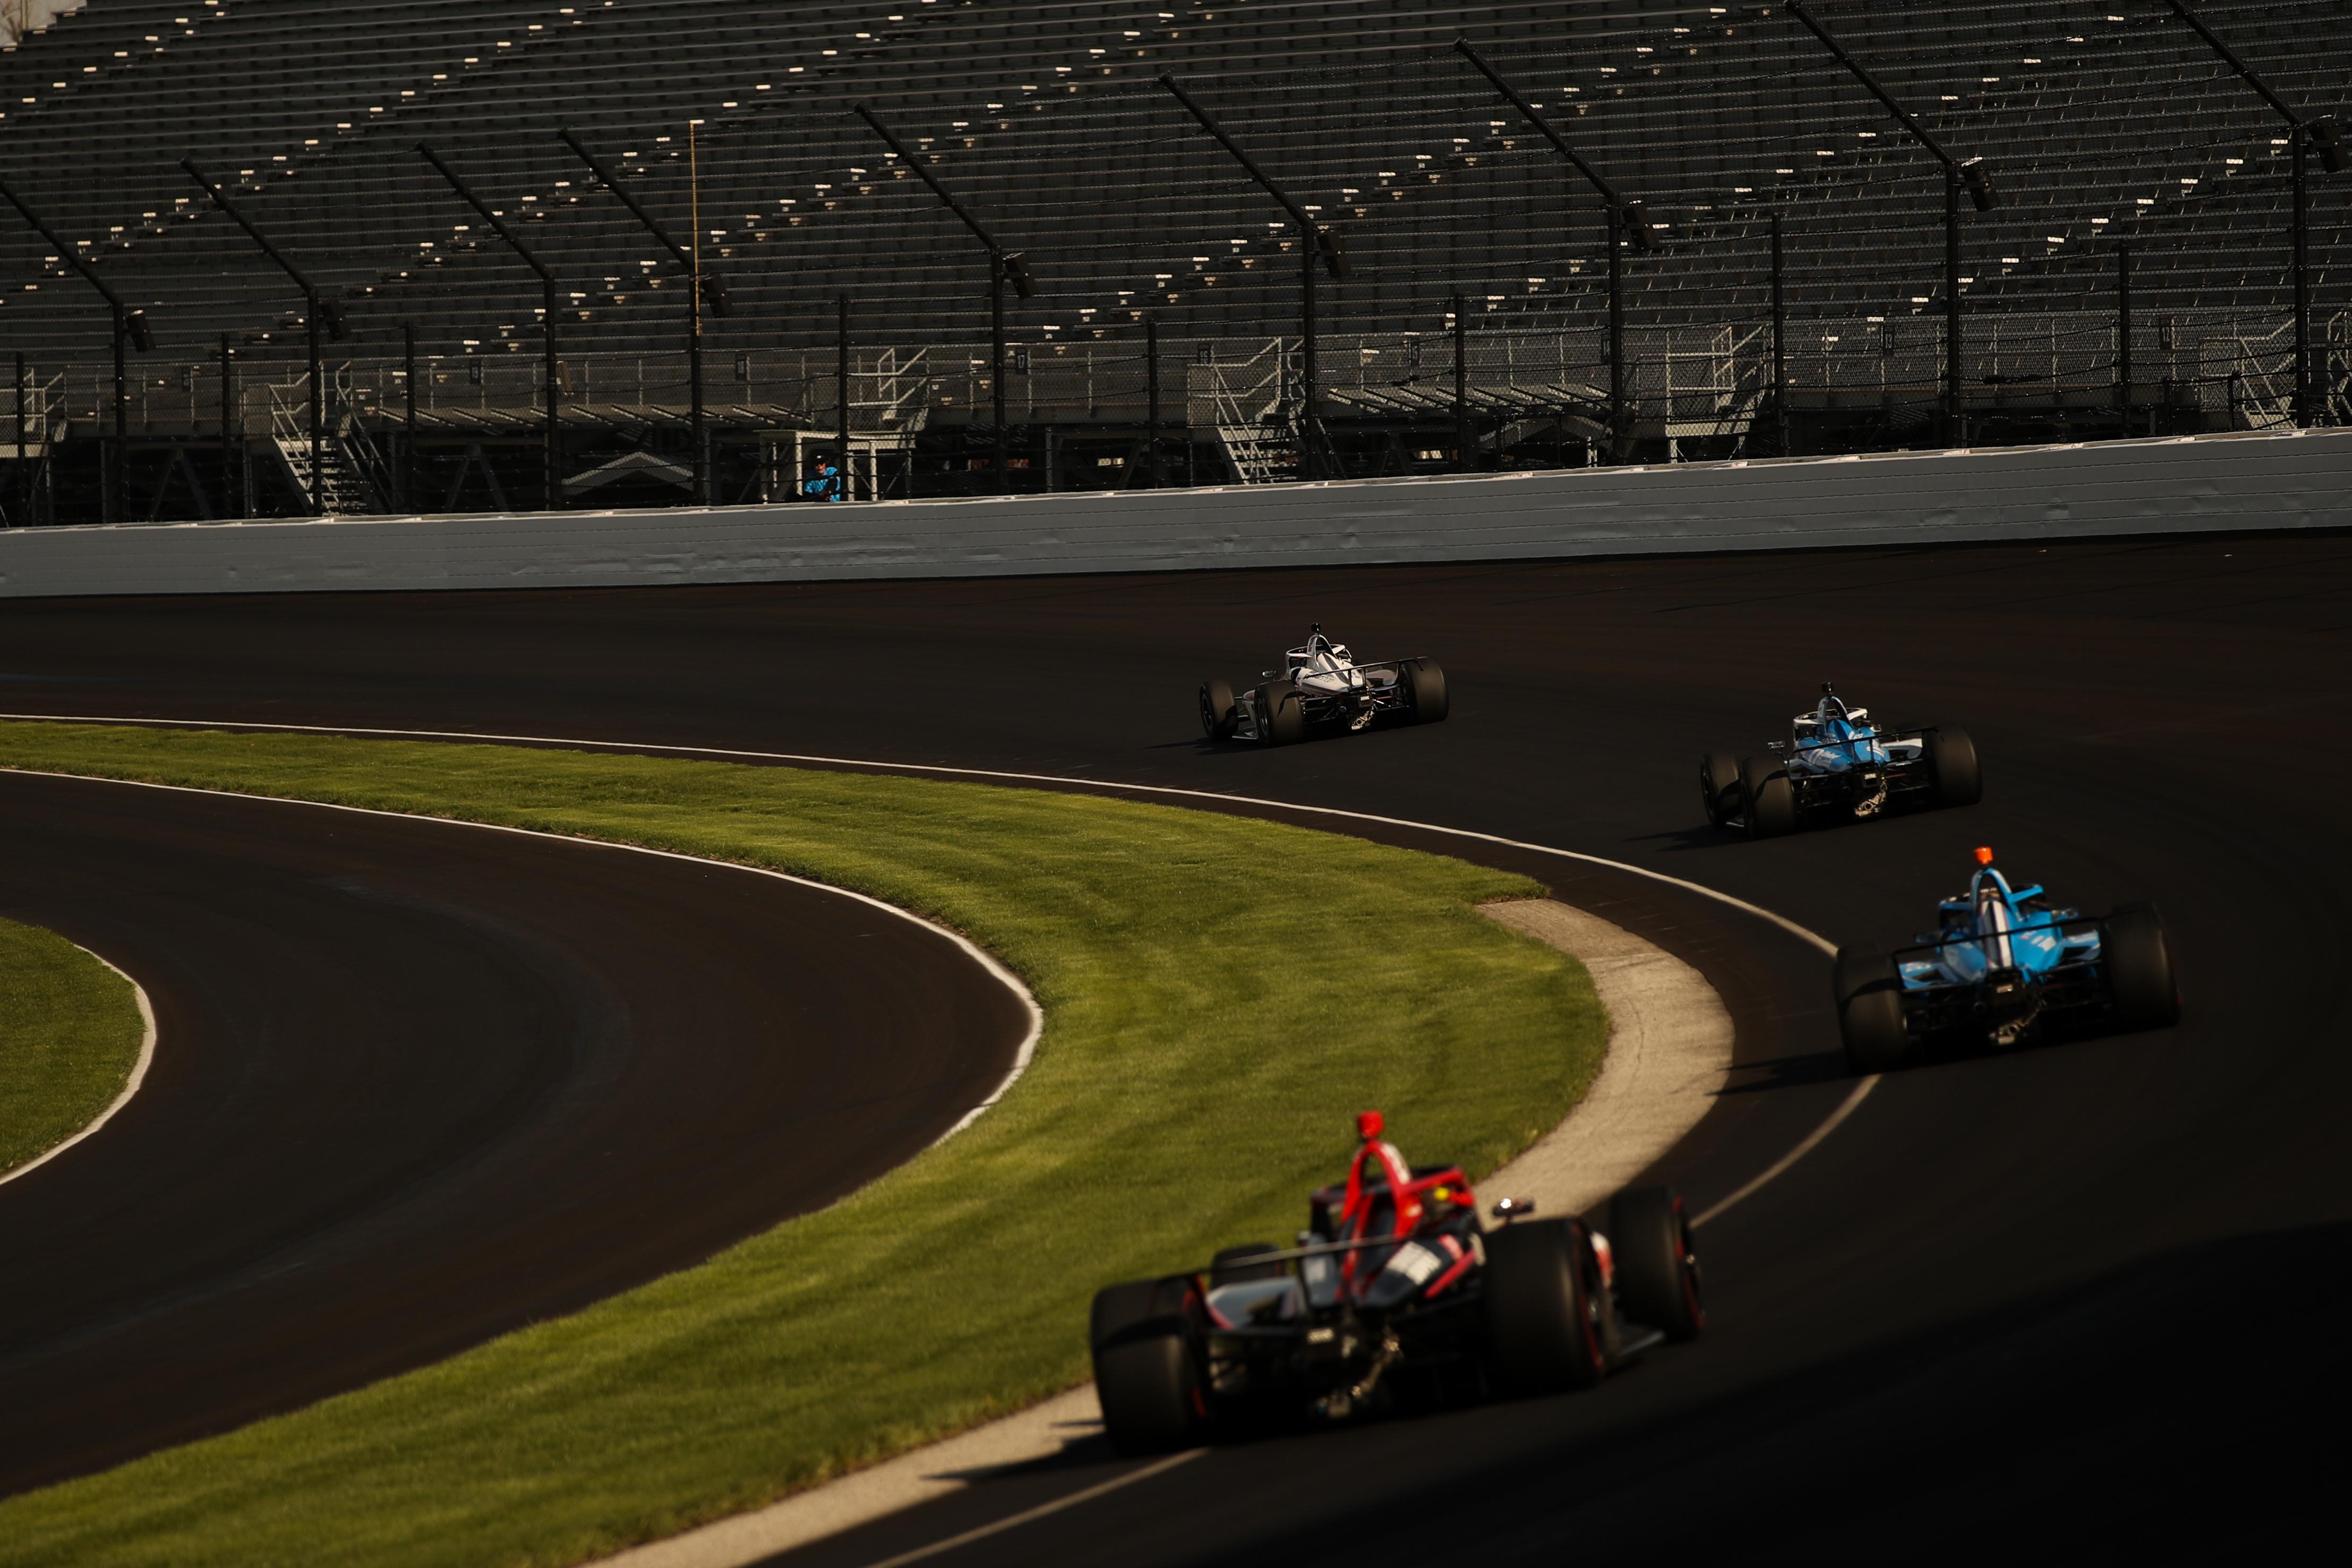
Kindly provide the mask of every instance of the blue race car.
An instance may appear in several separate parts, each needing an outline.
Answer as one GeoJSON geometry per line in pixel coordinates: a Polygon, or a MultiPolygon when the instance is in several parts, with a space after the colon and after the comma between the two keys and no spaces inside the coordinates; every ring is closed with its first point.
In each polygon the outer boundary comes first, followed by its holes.
{"type": "Polygon", "coordinates": [[[1874,1073],[1908,1065],[1932,1046],[2006,1048],[2063,1027],[2105,1026],[2132,1031],[2178,1023],[2181,1011],[2174,967],[2160,917],[2150,903],[2127,904],[2101,917],[2051,906],[2042,886],[2013,889],[1992,863],[1992,851],[1980,847],[1968,893],[1940,903],[1938,929],[1888,955],[1870,947],[1842,947],[1836,956],[1833,983],[1845,1055],[1857,1073],[1874,1073]]]}
{"type": "Polygon", "coordinates": [[[1714,826],[1738,828],[1757,837],[1789,833],[1804,819],[1846,818],[1864,821],[1899,805],[1973,805],[1982,797],[1981,773],[1973,742],[1964,731],[1947,727],[1889,727],[1874,723],[1866,707],[1850,706],[1823,682],[1821,700],[1811,713],[1795,716],[1789,741],[1767,743],[1769,756],[1736,759],[1727,753],[1708,753],[1701,759],[1699,782],[1708,820],[1714,826]]]}

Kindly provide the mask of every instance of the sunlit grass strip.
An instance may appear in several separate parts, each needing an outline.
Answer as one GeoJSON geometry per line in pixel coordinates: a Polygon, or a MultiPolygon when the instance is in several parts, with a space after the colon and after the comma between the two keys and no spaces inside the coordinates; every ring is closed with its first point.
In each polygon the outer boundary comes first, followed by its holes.
{"type": "Polygon", "coordinates": [[[0,920],[0,1176],[23,1166],[88,1127],[121,1095],[142,1053],[145,1027],[131,984],[111,967],[69,941],[46,929],[0,920]]]}
{"type": "Polygon", "coordinates": [[[1085,1308],[1097,1284],[1197,1260],[1222,1242],[1287,1235],[1350,1146],[1349,1113],[1378,1104],[1410,1153],[1488,1169],[1560,1119],[1599,1066],[1606,1020],[1576,962],[1475,915],[1475,903],[1537,892],[1526,880],[1453,861],[1272,823],[1114,800],[905,779],[516,748],[43,725],[3,725],[0,765],[213,787],[509,823],[744,861],[870,893],[969,933],[1024,976],[1047,1012],[1046,1033],[1024,1080],[972,1127],[829,1211],[782,1224],[700,1266],[421,1371],[105,1474],[0,1503],[0,1562],[92,1563],[566,1563],[735,1511],[1032,1402],[1085,1376],[1085,1308]]]}

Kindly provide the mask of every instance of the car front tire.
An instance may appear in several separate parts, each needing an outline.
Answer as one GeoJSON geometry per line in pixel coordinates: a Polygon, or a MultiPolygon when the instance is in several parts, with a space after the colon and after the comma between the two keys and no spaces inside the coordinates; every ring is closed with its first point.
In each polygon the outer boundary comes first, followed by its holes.
{"type": "Polygon", "coordinates": [[[1202,684],[1199,694],[1200,718],[1204,733],[1209,739],[1224,739],[1233,735],[1238,717],[1234,694],[1229,683],[1222,679],[1213,678],[1202,684]]]}

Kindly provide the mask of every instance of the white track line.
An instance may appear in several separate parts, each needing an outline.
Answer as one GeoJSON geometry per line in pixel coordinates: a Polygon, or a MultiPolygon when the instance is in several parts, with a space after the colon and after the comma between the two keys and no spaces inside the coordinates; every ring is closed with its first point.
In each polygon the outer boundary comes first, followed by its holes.
{"type": "MultiPolygon", "coordinates": [[[[634,753],[737,758],[1066,786],[1240,804],[1378,824],[1488,843],[1619,871],[1706,897],[1768,923],[1833,956],[1836,945],[1782,915],[1697,883],[1592,854],[1468,830],[1360,811],[1223,792],[1131,783],[1105,779],[743,749],[498,733],[239,721],[0,713],[0,720],[174,728],[239,730],[539,745],[634,753]]],[[[1848,1117],[1877,1081],[1865,1078],[1830,1115],[1780,1160],[1705,1213],[1701,1219],[1716,1218],[1790,1167],[1848,1117]]]]}
{"type": "Polygon", "coordinates": [[[1194,1458],[1208,1450],[1193,1449],[1170,1456],[1147,1466],[1013,1515],[869,1564],[865,1568],[896,1568],[933,1557],[1037,1520],[1158,1475],[1194,1458]]]}
{"type": "Polygon", "coordinates": [[[1706,1224],[1764,1186],[1802,1158],[1847,1119],[1882,1080],[1878,1073],[1861,1079],[1834,1111],[1784,1155],[1759,1175],[1696,1217],[1691,1222],[1694,1228],[1706,1224]]]}
{"type": "Polygon", "coordinates": [[[531,837],[567,844],[648,855],[758,875],[858,902],[918,925],[951,942],[1014,995],[1025,1010],[1029,1024],[1009,1071],[990,1092],[933,1142],[932,1147],[966,1127],[1001,1100],[1031,1064],[1045,1020],[1041,1007],[1022,979],[987,951],[961,935],[886,901],[861,893],[763,867],[611,841],[493,823],[239,791],[164,784],[0,765],[0,770],[33,777],[43,777],[258,801],[531,837]]]}
{"type": "Polygon", "coordinates": [[[142,988],[128,973],[101,956],[76,943],[76,946],[124,979],[131,988],[135,1002],[143,1021],[143,1037],[140,1053],[123,1088],[96,1118],[80,1130],[34,1158],[0,1176],[0,1185],[18,1179],[97,1133],[127,1103],[142,1086],[152,1060],[158,1038],[156,1021],[150,999],[142,988]]]}

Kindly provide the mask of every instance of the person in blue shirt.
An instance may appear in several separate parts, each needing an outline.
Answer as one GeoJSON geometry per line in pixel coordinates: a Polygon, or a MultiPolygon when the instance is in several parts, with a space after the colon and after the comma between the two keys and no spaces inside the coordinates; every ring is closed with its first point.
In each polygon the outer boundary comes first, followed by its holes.
{"type": "Polygon", "coordinates": [[[835,502],[845,500],[840,471],[830,454],[821,454],[810,460],[809,474],[803,486],[803,496],[821,501],[835,502]]]}

